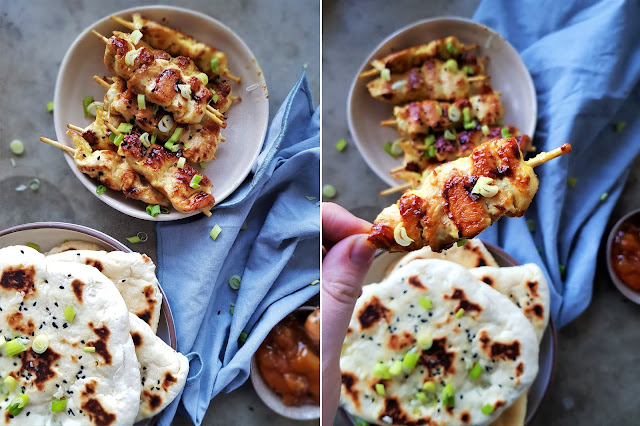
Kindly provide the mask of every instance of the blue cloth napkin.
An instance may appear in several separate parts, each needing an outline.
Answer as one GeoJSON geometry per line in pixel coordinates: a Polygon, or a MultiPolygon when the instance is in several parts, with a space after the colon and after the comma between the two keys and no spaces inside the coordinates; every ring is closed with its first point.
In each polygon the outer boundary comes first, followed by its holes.
{"type": "Polygon", "coordinates": [[[573,153],[535,168],[541,184],[526,217],[535,224],[535,232],[530,234],[525,219],[503,219],[480,236],[501,246],[521,263],[532,262],[545,266],[551,289],[551,312],[557,325],[561,326],[573,320],[586,309],[591,300],[593,281],[600,242],[610,214],[621,192],[631,163],[640,150],[637,134],[640,130],[640,88],[637,83],[640,76],[640,6],[639,2],[619,0],[594,1],[484,0],[474,15],[475,20],[488,26],[504,36],[518,51],[533,77],[538,103],[538,119],[534,142],[538,150],[550,150],[568,141],[573,145],[573,153]],[[625,121],[627,126],[616,133],[614,123],[625,121]],[[575,186],[568,185],[569,178],[575,178],[575,186]]]}
{"type": "MultiPolygon", "coordinates": [[[[309,285],[319,278],[320,240],[319,175],[319,110],[314,110],[305,72],[290,93],[271,123],[262,152],[252,174],[232,197],[214,209],[210,218],[200,216],[175,222],[158,224],[158,276],[172,310],[176,328],[179,351],[186,354],[193,352],[189,376],[181,397],[182,404],[196,425],[200,424],[212,398],[221,391],[229,392],[243,384],[249,375],[251,357],[273,326],[294,309],[319,292],[319,285],[309,285]],[[241,288],[237,290],[230,289],[229,278],[234,275],[242,276],[241,288]],[[215,241],[210,238],[210,230],[217,224],[222,230],[215,241]],[[238,340],[242,332],[249,334],[243,346],[238,340]]],[[[159,424],[169,426],[181,399],[177,399],[164,411],[159,424]]]]}

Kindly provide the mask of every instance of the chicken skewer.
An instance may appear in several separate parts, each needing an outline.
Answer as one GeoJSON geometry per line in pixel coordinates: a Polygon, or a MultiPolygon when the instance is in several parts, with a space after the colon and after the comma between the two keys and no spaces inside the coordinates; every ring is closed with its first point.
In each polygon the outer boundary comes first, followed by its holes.
{"type": "Polygon", "coordinates": [[[183,57],[168,59],[166,52],[159,54],[142,45],[141,41],[134,43],[127,34],[117,33],[109,39],[92,30],[106,45],[104,61],[109,71],[127,80],[129,89],[135,94],[144,94],[147,100],[161,106],[166,110],[172,113],[177,122],[186,124],[199,123],[205,114],[218,123],[222,127],[227,126],[216,113],[209,110],[207,106],[214,96],[198,76],[200,73],[194,63],[189,58],[183,57]]]}
{"type": "Polygon", "coordinates": [[[115,151],[115,146],[109,138],[109,134],[106,123],[109,123],[117,127],[122,121],[121,117],[113,115],[109,115],[105,109],[99,108],[96,111],[96,119],[88,127],[84,128],[70,124],[67,125],[68,128],[81,134],[83,138],[87,141],[93,150],[108,150],[115,151]]]}
{"type": "Polygon", "coordinates": [[[173,56],[186,56],[192,58],[200,69],[208,75],[211,79],[215,79],[219,75],[230,79],[236,83],[240,82],[242,78],[232,75],[229,71],[227,65],[227,56],[222,52],[208,45],[197,41],[193,38],[177,30],[162,25],[156,22],[143,18],[138,12],[132,15],[132,22],[127,21],[119,17],[111,16],[111,19],[131,30],[137,30],[141,31],[145,40],[152,46],[166,51],[173,56]]]}
{"type": "Polygon", "coordinates": [[[454,36],[448,37],[434,40],[426,44],[412,47],[390,54],[383,58],[374,60],[370,63],[373,69],[364,72],[359,75],[360,78],[365,78],[373,76],[385,69],[389,69],[391,73],[401,73],[420,65],[427,60],[435,58],[447,60],[459,58],[462,53],[476,48],[477,44],[465,45],[454,36]]]}
{"type": "Polygon", "coordinates": [[[475,237],[504,215],[511,217],[523,216],[538,189],[538,180],[532,168],[571,151],[569,143],[547,153],[542,153],[530,160],[524,161],[515,137],[493,140],[475,148],[471,156],[446,163],[434,169],[424,180],[419,188],[405,192],[397,203],[385,209],[378,215],[370,232],[368,240],[375,247],[389,251],[406,251],[415,250],[427,245],[434,251],[439,252],[451,246],[457,241],[475,237]]]}
{"type": "Polygon", "coordinates": [[[92,150],[88,142],[83,137],[69,130],[67,133],[74,143],[75,149],[42,136],[41,141],[58,148],[72,155],[79,170],[83,173],[98,180],[107,187],[116,191],[123,192],[126,197],[142,201],[148,204],[167,206],[171,205],[166,197],[155,189],[143,178],[136,173],[116,152],[108,150],[92,150]]]}
{"type": "Polygon", "coordinates": [[[150,135],[156,135],[157,139],[166,143],[175,133],[177,129],[181,129],[178,138],[172,141],[166,148],[175,150],[182,149],[183,155],[186,159],[194,163],[215,160],[215,153],[220,142],[225,140],[220,134],[220,126],[208,117],[204,117],[202,123],[187,125],[174,123],[173,119],[167,120],[163,111],[158,110],[154,115],[154,108],[149,104],[143,109],[139,109],[139,103],[126,87],[126,83],[121,77],[113,77],[114,84],[110,84],[95,75],[94,80],[107,89],[104,101],[105,109],[122,116],[127,123],[132,123],[150,135]],[[159,126],[163,120],[166,120],[164,126],[159,126]]]}

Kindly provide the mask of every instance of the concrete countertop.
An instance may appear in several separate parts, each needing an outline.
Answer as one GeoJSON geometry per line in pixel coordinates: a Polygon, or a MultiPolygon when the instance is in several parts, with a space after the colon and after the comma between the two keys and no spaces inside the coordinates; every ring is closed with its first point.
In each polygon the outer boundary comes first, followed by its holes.
{"type": "MultiPolygon", "coordinates": [[[[60,221],[84,225],[104,232],[120,241],[141,231],[149,234],[148,242],[131,247],[156,259],[156,241],[153,222],[131,218],[112,209],[91,194],[75,177],[64,160],[62,153],[39,142],[39,136],[55,137],[52,115],[46,112],[46,103],[52,100],[59,66],[67,49],[78,34],[94,22],[112,13],[138,5],[151,5],[158,2],[117,0],[107,2],[87,1],[37,0],[26,2],[3,2],[0,8],[0,39],[3,45],[0,66],[0,200],[0,230],[23,223],[42,221],[60,221]],[[15,192],[16,187],[33,177],[40,179],[41,185],[37,192],[15,192]],[[18,158],[10,153],[9,144],[14,138],[24,141],[26,153],[18,158]],[[10,158],[16,160],[16,167],[12,167],[10,158]]],[[[184,0],[175,5],[204,13],[221,21],[238,34],[253,51],[264,72],[269,92],[271,118],[299,77],[304,64],[308,64],[307,73],[316,106],[319,102],[319,25],[319,6],[317,1],[282,0],[278,2],[251,0],[232,2],[200,0],[184,0]]],[[[295,422],[276,415],[263,405],[248,382],[232,394],[219,396],[212,404],[203,424],[213,425],[246,424],[313,425],[319,422],[295,422]]],[[[191,424],[187,417],[178,415],[174,424],[191,424]]]]}
{"type": "MultiPolygon", "coordinates": [[[[608,232],[616,220],[632,209],[640,207],[640,159],[636,159],[622,196],[615,209],[600,245],[592,303],[585,313],[558,332],[558,354],[554,379],[549,392],[531,426],[557,425],[634,425],[638,423],[634,414],[638,413],[636,374],[627,374],[639,361],[640,343],[637,338],[637,323],[640,307],[630,302],[619,293],[609,278],[603,253],[608,232]]],[[[338,192],[334,201],[362,218],[373,221],[381,209],[397,201],[397,194],[385,197],[377,194],[388,186],[368,168],[350,137],[346,115],[346,103],[349,87],[362,62],[372,49],[389,34],[402,27],[418,20],[445,15],[472,16],[479,2],[475,0],[444,0],[391,2],[382,0],[372,0],[365,2],[344,2],[325,0],[323,4],[323,172],[323,181],[333,185],[338,192]],[[335,143],[343,137],[349,142],[348,148],[342,154],[335,149],[335,143]]],[[[335,424],[341,426],[348,425],[339,415],[335,424]]]]}

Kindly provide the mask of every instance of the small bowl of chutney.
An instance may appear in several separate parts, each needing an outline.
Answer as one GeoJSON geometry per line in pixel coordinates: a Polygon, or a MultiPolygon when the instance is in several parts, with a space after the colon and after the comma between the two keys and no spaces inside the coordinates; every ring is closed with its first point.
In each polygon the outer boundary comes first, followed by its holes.
{"type": "Polygon", "coordinates": [[[634,302],[640,305],[640,209],[629,212],[614,225],[609,235],[607,243],[607,264],[610,276],[615,285],[621,293],[634,302]]]}
{"type": "Polygon", "coordinates": [[[311,420],[320,418],[320,321],[319,308],[308,306],[302,306],[290,313],[272,329],[252,358],[251,369],[251,381],[258,395],[267,406],[280,415],[294,420],[311,420]]]}

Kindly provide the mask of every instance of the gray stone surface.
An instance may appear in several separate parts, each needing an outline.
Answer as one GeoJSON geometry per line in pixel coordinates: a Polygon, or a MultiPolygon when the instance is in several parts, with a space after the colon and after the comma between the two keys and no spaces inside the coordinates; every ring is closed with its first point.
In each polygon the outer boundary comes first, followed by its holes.
{"type": "MultiPolygon", "coordinates": [[[[39,142],[40,135],[55,138],[52,116],[46,112],[45,104],[52,99],[59,66],[67,49],[77,35],[95,21],[114,12],[137,5],[150,5],[158,2],[146,1],[135,2],[120,0],[106,2],[84,1],[39,0],[26,2],[3,1],[0,5],[0,38],[1,44],[0,77],[0,229],[34,221],[60,221],[85,225],[102,231],[121,241],[141,231],[149,234],[149,241],[134,248],[156,258],[156,242],[153,222],[133,219],[112,209],[92,195],[72,174],[60,152],[39,142]],[[13,189],[33,177],[40,178],[41,186],[37,192],[17,192],[13,189]],[[24,142],[27,152],[21,157],[14,157],[9,150],[10,141],[17,138],[24,142]],[[9,163],[12,157],[17,163],[15,168],[9,163]]],[[[218,19],[235,31],[252,49],[264,72],[270,94],[270,112],[272,117],[298,78],[305,63],[316,106],[319,102],[319,1],[282,0],[277,2],[254,0],[230,1],[189,0],[173,4],[205,13],[218,19]]],[[[276,424],[282,425],[305,424],[288,420],[273,413],[258,399],[251,385],[247,383],[230,395],[222,395],[214,401],[204,423],[210,425],[244,424],[249,425],[276,424]]],[[[175,424],[190,424],[186,417],[178,416],[175,424]]],[[[318,422],[306,422],[309,426],[318,422]]]]}
{"type": "MultiPolygon", "coordinates": [[[[617,206],[601,243],[601,253],[598,257],[592,304],[583,315],[560,331],[558,335],[559,346],[554,380],[532,426],[555,425],[638,425],[637,379],[640,347],[637,329],[640,307],[628,301],[614,287],[608,275],[603,253],[606,235],[615,221],[631,209],[640,207],[640,201],[637,195],[640,189],[640,159],[636,159],[622,197],[617,206]]],[[[343,2],[324,0],[323,12],[323,181],[335,186],[338,194],[334,201],[342,205],[357,215],[371,221],[381,209],[396,201],[398,196],[379,197],[377,192],[388,187],[366,165],[350,138],[346,117],[346,102],[349,86],[362,61],[381,40],[396,29],[423,18],[447,15],[472,16],[478,2],[474,0],[412,1],[391,2],[382,0],[354,2],[343,2]],[[350,144],[344,153],[337,152],[333,144],[344,137],[350,144]]],[[[335,424],[341,426],[348,425],[339,415],[335,424]]]]}

